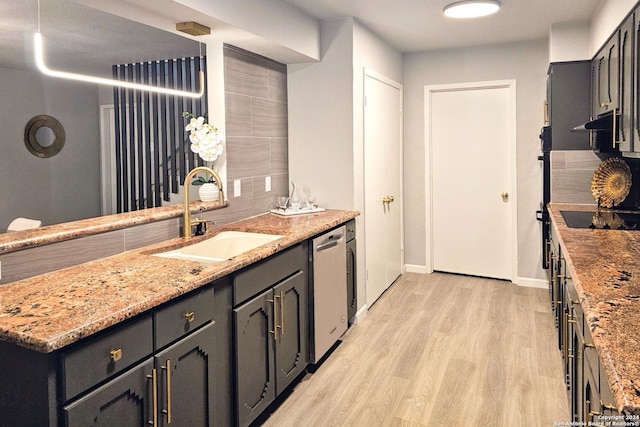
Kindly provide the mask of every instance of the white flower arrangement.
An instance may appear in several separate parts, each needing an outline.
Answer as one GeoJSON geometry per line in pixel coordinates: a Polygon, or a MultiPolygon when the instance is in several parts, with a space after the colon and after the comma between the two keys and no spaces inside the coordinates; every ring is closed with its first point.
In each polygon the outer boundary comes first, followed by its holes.
{"type": "Polygon", "coordinates": [[[190,149],[197,154],[206,162],[213,162],[223,153],[223,141],[224,137],[221,131],[215,126],[207,122],[204,116],[195,117],[190,112],[184,112],[182,116],[191,118],[184,131],[189,132],[189,139],[191,143],[190,149]]]}
{"type": "MultiPolygon", "coordinates": [[[[189,133],[189,139],[191,143],[190,147],[191,151],[198,154],[205,162],[206,166],[211,168],[213,163],[223,151],[223,141],[224,137],[222,132],[217,127],[206,122],[206,118],[203,116],[196,117],[189,112],[185,111],[182,117],[187,117],[191,119],[185,127],[185,131],[189,133]]],[[[216,183],[212,175],[208,179],[197,174],[192,182],[193,185],[202,185],[208,183],[216,183]]]]}

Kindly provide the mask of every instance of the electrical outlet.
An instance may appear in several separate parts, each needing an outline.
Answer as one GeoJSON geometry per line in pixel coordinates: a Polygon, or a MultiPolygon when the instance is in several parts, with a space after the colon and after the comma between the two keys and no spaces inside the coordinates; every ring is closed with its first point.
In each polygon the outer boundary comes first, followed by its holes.
{"type": "Polygon", "coordinates": [[[240,197],[241,195],[241,180],[237,179],[235,180],[234,181],[234,197],[240,197]]]}
{"type": "Polygon", "coordinates": [[[266,176],[265,179],[265,192],[270,192],[271,190],[271,178],[270,176],[266,176]]]}

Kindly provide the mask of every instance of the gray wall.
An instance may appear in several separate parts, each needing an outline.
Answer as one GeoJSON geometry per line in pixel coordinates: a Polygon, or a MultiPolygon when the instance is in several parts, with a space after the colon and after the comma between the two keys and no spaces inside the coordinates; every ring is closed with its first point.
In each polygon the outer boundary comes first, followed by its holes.
{"type": "Polygon", "coordinates": [[[42,76],[28,71],[0,68],[0,178],[0,232],[5,231],[11,221],[18,216],[40,219],[44,225],[100,215],[100,154],[98,94],[94,85],[75,84],[42,76]],[[48,114],[58,119],[65,128],[66,142],[61,152],[55,156],[47,159],[37,158],[27,151],[23,141],[24,127],[32,117],[41,114],[48,114]]]}
{"type": "MultiPolygon", "coordinates": [[[[538,134],[542,125],[542,105],[545,95],[548,50],[546,40],[538,41],[407,54],[404,63],[405,112],[404,171],[405,210],[405,263],[416,265],[426,265],[425,219],[424,90],[424,85],[515,79],[517,91],[516,147],[517,155],[517,224],[519,258],[518,263],[518,274],[519,278],[544,280],[545,276],[540,264],[540,226],[535,217],[535,211],[539,208],[541,188],[540,167],[537,157],[540,153],[538,134]]],[[[461,203],[460,208],[469,210],[471,216],[474,208],[461,203]]]]}
{"type": "MultiPolygon", "coordinates": [[[[225,50],[225,89],[226,107],[228,194],[230,207],[205,213],[199,216],[213,221],[218,225],[263,213],[271,209],[276,197],[288,193],[287,138],[286,66],[246,52],[231,48],[225,50]],[[236,178],[242,182],[242,196],[233,197],[233,182],[236,178]],[[266,193],[264,186],[264,176],[272,176],[272,191],[266,193]]],[[[1,284],[48,272],[177,237],[181,234],[181,219],[174,218],[152,223],[56,243],[1,255],[2,271],[1,284]]],[[[95,148],[95,155],[99,157],[99,148],[95,148]]]]}

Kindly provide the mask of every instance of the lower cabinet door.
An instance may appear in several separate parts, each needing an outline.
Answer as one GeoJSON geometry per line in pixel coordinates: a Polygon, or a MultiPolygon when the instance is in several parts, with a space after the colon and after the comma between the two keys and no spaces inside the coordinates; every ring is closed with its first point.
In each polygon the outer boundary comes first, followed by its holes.
{"type": "Polygon", "coordinates": [[[157,407],[157,426],[181,426],[206,427],[215,425],[214,395],[215,387],[214,351],[215,341],[215,324],[211,323],[201,329],[178,342],[156,355],[155,362],[158,380],[157,407]]]}
{"type": "Polygon", "coordinates": [[[279,332],[275,344],[276,391],[276,395],[280,394],[306,367],[308,363],[308,285],[305,273],[300,271],[291,277],[274,287],[275,302],[279,305],[276,311],[278,328],[279,332]]]}
{"type": "Polygon", "coordinates": [[[147,426],[153,423],[153,382],[151,376],[153,369],[153,360],[151,358],[137,367],[119,376],[85,396],[68,405],[63,408],[65,426],[92,427],[122,427],[147,426]]]}
{"type": "Polygon", "coordinates": [[[236,342],[236,394],[238,425],[247,427],[275,398],[275,384],[273,352],[274,333],[275,329],[273,313],[274,296],[273,290],[269,289],[246,303],[234,309],[234,330],[236,342]]]}
{"type": "Polygon", "coordinates": [[[598,389],[598,381],[591,371],[590,369],[585,369],[583,379],[583,400],[582,405],[583,416],[582,420],[589,426],[602,426],[606,424],[601,417],[602,413],[601,410],[600,397],[598,389]]]}

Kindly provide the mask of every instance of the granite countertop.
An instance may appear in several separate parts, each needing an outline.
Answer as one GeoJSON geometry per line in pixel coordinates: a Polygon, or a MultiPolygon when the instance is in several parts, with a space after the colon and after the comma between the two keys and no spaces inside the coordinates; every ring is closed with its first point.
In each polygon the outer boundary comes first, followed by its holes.
{"type": "Polygon", "coordinates": [[[557,230],[560,243],[569,271],[577,292],[596,347],[600,357],[602,369],[606,372],[619,412],[627,414],[640,414],[640,231],[604,230],[568,228],[560,210],[595,211],[596,207],[591,205],[552,204],[549,207],[550,217],[557,230]]]}
{"type": "MultiPolygon", "coordinates": [[[[0,233],[0,254],[6,253],[45,244],[86,236],[166,219],[181,217],[184,209],[181,203],[172,205],[110,215],[101,216],[45,226],[34,229],[12,232],[0,233]]],[[[194,201],[189,204],[190,213],[201,213],[206,211],[220,209],[228,206],[227,200],[223,205],[218,202],[208,202],[194,201]]]]}
{"type": "Polygon", "coordinates": [[[57,350],[224,276],[358,216],[357,211],[327,210],[323,212],[286,217],[270,213],[231,223],[208,231],[206,235],[190,238],[189,244],[203,240],[223,231],[244,231],[284,235],[280,239],[223,262],[192,261],[152,256],[152,254],[184,246],[187,242],[182,237],[124,253],[11,283],[0,288],[0,340],[45,353],[57,350]]]}

